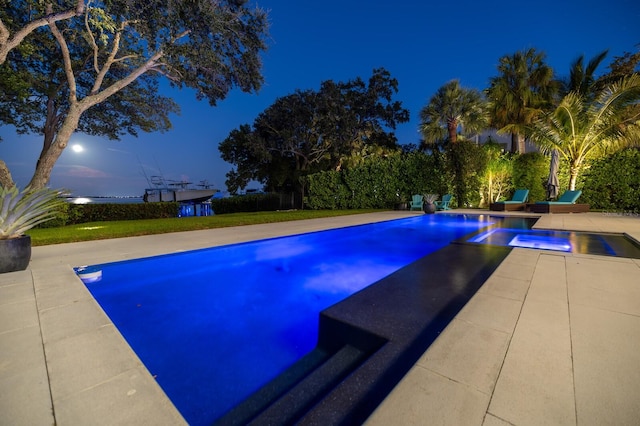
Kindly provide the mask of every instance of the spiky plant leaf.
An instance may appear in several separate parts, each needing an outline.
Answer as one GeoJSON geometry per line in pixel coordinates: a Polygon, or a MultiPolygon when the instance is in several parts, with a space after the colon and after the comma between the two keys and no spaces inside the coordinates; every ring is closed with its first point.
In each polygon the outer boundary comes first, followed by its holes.
{"type": "Polygon", "coordinates": [[[57,213],[57,207],[65,203],[65,201],[59,197],[61,191],[44,188],[34,191],[27,189],[20,191],[16,187],[6,188],[0,188],[0,239],[8,239],[18,237],[22,235],[28,230],[39,224],[54,218],[57,213]]]}

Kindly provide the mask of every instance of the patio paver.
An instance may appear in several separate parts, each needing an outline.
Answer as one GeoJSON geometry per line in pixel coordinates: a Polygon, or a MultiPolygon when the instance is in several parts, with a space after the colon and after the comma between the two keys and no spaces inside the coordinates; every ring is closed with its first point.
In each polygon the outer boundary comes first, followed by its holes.
{"type": "MultiPolygon", "coordinates": [[[[403,424],[494,425],[517,424],[636,424],[640,414],[640,352],[636,348],[640,335],[640,260],[546,252],[516,248],[366,422],[371,425],[403,424]]],[[[35,247],[29,270],[0,275],[0,424],[22,425],[131,424],[177,425],[186,423],[72,271],[72,266],[113,261],[397,218],[419,213],[387,212],[374,214],[305,221],[41,247],[35,247]]],[[[637,216],[595,213],[542,215],[537,228],[626,233],[640,242],[640,220],[637,216]]]]}

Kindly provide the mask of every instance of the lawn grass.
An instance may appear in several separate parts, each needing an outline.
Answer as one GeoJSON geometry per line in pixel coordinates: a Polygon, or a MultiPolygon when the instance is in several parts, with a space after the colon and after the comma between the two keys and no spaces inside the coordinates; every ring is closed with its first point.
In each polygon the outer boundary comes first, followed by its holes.
{"type": "Polygon", "coordinates": [[[66,243],[146,235],[237,226],[329,217],[375,212],[381,210],[365,209],[361,210],[310,210],[227,214],[204,217],[193,217],[121,221],[110,221],[86,223],[62,227],[32,229],[26,233],[31,236],[33,246],[37,246],[66,243]]]}

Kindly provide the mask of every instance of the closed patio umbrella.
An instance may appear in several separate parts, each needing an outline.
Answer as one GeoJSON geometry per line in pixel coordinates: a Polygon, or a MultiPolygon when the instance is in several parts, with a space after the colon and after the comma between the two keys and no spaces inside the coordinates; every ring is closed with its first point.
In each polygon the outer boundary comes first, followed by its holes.
{"type": "Polygon", "coordinates": [[[554,149],[551,155],[550,169],[547,184],[547,199],[555,199],[558,195],[558,191],[559,183],[558,179],[559,159],[559,155],[558,150],[554,149]]]}

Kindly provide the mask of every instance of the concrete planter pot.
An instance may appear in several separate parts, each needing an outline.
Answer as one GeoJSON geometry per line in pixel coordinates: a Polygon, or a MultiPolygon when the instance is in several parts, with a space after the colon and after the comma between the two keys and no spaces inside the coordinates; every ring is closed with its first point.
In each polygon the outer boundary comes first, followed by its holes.
{"type": "Polygon", "coordinates": [[[405,201],[404,203],[396,203],[394,207],[394,210],[408,210],[408,205],[405,201]]]}
{"type": "Polygon", "coordinates": [[[31,238],[27,235],[19,236],[21,237],[0,240],[0,273],[19,271],[25,270],[29,263],[31,256],[31,238]]]}
{"type": "Polygon", "coordinates": [[[425,202],[423,205],[423,209],[424,213],[428,214],[432,214],[436,212],[436,207],[434,203],[429,203],[425,202]]]}

